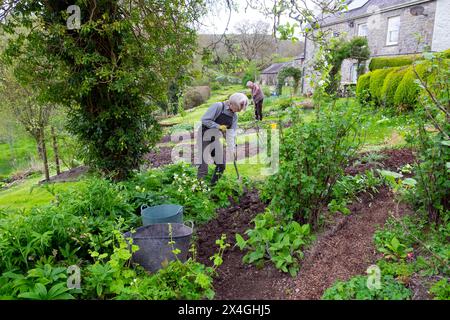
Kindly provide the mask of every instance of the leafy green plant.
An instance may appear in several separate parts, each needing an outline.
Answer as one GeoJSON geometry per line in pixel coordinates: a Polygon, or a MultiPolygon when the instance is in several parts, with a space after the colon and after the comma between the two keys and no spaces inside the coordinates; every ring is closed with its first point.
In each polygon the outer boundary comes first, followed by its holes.
{"type": "Polygon", "coordinates": [[[28,271],[26,275],[19,274],[12,271],[3,273],[0,279],[0,297],[13,299],[17,297],[18,298],[36,300],[60,300],[75,299],[67,285],[67,277],[66,268],[62,267],[56,267],[46,263],[28,271]]]}
{"type": "Polygon", "coordinates": [[[373,171],[367,171],[364,175],[358,174],[354,176],[345,176],[338,180],[333,188],[333,199],[328,206],[331,212],[340,212],[344,214],[351,214],[347,206],[353,199],[357,198],[358,194],[363,192],[376,193],[378,192],[377,187],[382,184],[382,180],[375,175],[373,171]]]}
{"type": "Polygon", "coordinates": [[[243,263],[254,264],[261,267],[267,259],[274,263],[275,267],[285,272],[289,272],[292,276],[296,276],[299,269],[299,262],[303,257],[302,248],[311,240],[310,229],[309,225],[301,225],[294,221],[289,223],[280,223],[270,211],[263,214],[259,214],[253,221],[256,228],[245,231],[249,240],[245,240],[241,235],[236,234],[236,244],[242,250],[246,249],[249,251],[243,258],[243,263]]]}
{"type": "Polygon", "coordinates": [[[331,287],[327,289],[322,297],[323,300],[407,300],[411,298],[411,291],[397,281],[390,275],[386,275],[381,278],[381,289],[372,288],[374,289],[369,289],[367,285],[368,276],[356,276],[345,282],[338,281],[331,287]]]}
{"type": "Polygon", "coordinates": [[[450,284],[448,280],[449,279],[442,279],[434,283],[430,289],[430,293],[433,294],[435,300],[450,300],[450,284]]]}
{"type": "Polygon", "coordinates": [[[400,243],[400,241],[395,237],[393,237],[390,241],[386,242],[382,245],[377,247],[378,251],[384,254],[384,257],[389,260],[400,260],[404,259],[409,255],[407,254],[413,251],[413,248],[409,248],[405,245],[400,243]]]}
{"type": "Polygon", "coordinates": [[[332,191],[334,186],[344,174],[344,168],[348,165],[349,159],[354,157],[359,141],[357,134],[361,123],[357,124],[360,113],[346,105],[345,108],[328,109],[319,113],[317,120],[306,124],[293,113],[294,126],[283,135],[283,139],[280,148],[280,165],[278,173],[268,178],[263,188],[261,195],[264,200],[270,201],[270,207],[274,212],[282,214],[287,219],[294,219],[302,223],[310,224],[313,229],[318,228],[321,210],[332,201],[332,191]]]}

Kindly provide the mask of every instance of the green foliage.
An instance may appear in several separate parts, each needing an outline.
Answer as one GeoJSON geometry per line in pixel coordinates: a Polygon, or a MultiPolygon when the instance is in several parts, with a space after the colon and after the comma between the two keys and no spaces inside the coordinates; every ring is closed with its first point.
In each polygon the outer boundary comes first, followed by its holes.
{"type": "Polygon", "coordinates": [[[383,105],[383,100],[382,91],[385,80],[388,74],[396,70],[394,69],[380,69],[372,72],[372,74],[370,78],[370,95],[374,102],[379,106],[383,105]]]}
{"type": "Polygon", "coordinates": [[[151,170],[146,173],[140,174],[128,182],[124,184],[129,193],[130,201],[134,208],[139,208],[143,205],[154,206],[154,205],[175,203],[184,207],[184,213],[185,217],[199,223],[205,222],[211,219],[215,214],[215,210],[220,207],[226,206],[229,202],[229,197],[236,199],[241,195],[243,191],[241,187],[233,176],[224,175],[212,189],[202,180],[198,181],[197,176],[196,168],[185,163],[180,164],[170,165],[160,169],[151,170]]]}
{"type": "Polygon", "coordinates": [[[427,78],[422,76],[421,81],[416,80],[416,85],[422,87],[424,92],[420,97],[418,106],[415,115],[416,130],[409,136],[408,141],[418,152],[419,162],[417,166],[415,178],[418,183],[412,198],[416,207],[421,211],[427,213],[430,223],[445,224],[450,220],[450,197],[449,192],[450,188],[449,172],[450,164],[450,143],[449,139],[450,131],[449,113],[450,97],[450,60],[444,58],[442,54],[426,54],[424,58],[428,61],[421,68],[429,67],[428,73],[432,75],[427,78]]]}
{"type": "Polygon", "coordinates": [[[399,85],[406,73],[408,69],[406,68],[393,68],[390,73],[386,76],[383,86],[381,90],[380,96],[384,106],[387,107],[392,107],[396,105],[394,100],[397,89],[399,85]]]}
{"type": "Polygon", "coordinates": [[[330,288],[326,290],[322,298],[324,300],[409,300],[411,297],[411,291],[403,285],[399,283],[391,276],[386,275],[381,278],[381,289],[369,289],[367,285],[368,277],[366,276],[357,276],[352,278],[346,282],[338,281],[330,288]]]}
{"type": "Polygon", "coordinates": [[[39,83],[39,101],[50,104],[55,103],[69,107],[68,129],[79,138],[88,151],[86,159],[90,164],[117,180],[124,180],[142,163],[144,155],[159,138],[160,129],[154,116],[158,102],[166,100],[169,89],[175,79],[181,83],[188,78],[179,76],[192,59],[196,46],[196,35],[190,24],[204,12],[202,0],[186,3],[179,1],[142,2],[134,6],[121,6],[114,0],[95,2],[77,1],[82,12],[93,13],[84,17],[79,30],[68,30],[66,7],[63,3],[47,5],[35,0],[27,0],[12,8],[11,14],[14,18],[4,20],[3,30],[11,34],[26,29],[19,37],[10,37],[5,56],[7,62],[16,61],[16,73],[24,84],[39,83]],[[34,68],[42,64],[49,67],[34,68]]]}
{"type": "Polygon", "coordinates": [[[248,67],[246,69],[244,74],[242,78],[242,84],[245,88],[246,86],[248,81],[255,82],[258,77],[260,73],[258,68],[256,64],[254,63],[250,63],[248,67]]]}
{"type": "Polygon", "coordinates": [[[318,226],[322,209],[330,202],[334,185],[344,175],[344,169],[348,164],[349,159],[353,157],[358,145],[357,133],[361,125],[359,112],[346,105],[342,108],[336,106],[321,112],[316,120],[306,124],[293,113],[293,127],[284,133],[280,149],[280,167],[278,173],[268,178],[261,195],[263,199],[271,201],[270,207],[274,212],[283,214],[287,219],[294,219],[303,223],[309,223],[314,230],[318,226]]]}
{"type": "Polygon", "coordinates": [[[235,179],[227,177],[222,177],[216,184],[212,189],[210,195],[218,206],[222,208],[228,207],[230,204],[230,200],[236,203],[239,201],[239,197],[243,195],[244,191],[244,187],[248,187],[249,181],[245,180],[242,184],[235,179]]]}
{"type": "Polygon", "coordinates": [[[406,258],[408,254],[408,253],[412,252],[412,248],[408,248],[408,247],[400,243],[398,239],[394,236],[391,240],[380,244],[379,240],[377,241],[378,247],[377,246],[378,251],[384,254],[385,259],[390,260],[390,259],[395,260],[401,260],[406,258]]]}
{"type": "Polygon", "coordinates": [[[0,276],[0,299],[14,299],[15,297],[23,299],[38,300],[63,300],[74,299],[74,296],[69,292],[73,291],[67,287],[67,276],[65,267],[55,267],[47,263],[43,264],[39,264],[33,269],[28,270],[26,276],[13,271],[5,272],[0,276]]]}
{"type": "Polygon", "coordinates": [[[369,66],[369,70],[372,71],[380,69],[396,67],[411,65],[418,59],[420,58],[420,57],[412,55],[413,56],[407,56],[385,57],[380,57],[372,58],[370,63],[369,66]]]}
{"type": "Polygon", "coordinates": [[[370,85],[372,73],[370,72],[359,77],[357,84],[356,90],[356,94],[359,100],[362,104],[368,103],[369,102],[371,98],[370,91],[370,85]]]}
{"type": "Polygon", "coordinates": [[[328,204],[328,208],[334,213],[336,212],[340,212],[344,214],[351,214],[347,206],[354,199],[362,192],[378,193],[377,187],[382,184],[382,180],[375,175],[373,171],[367,171],[364,175],[358,174],[354,176],[345,176],[338,180],[333,188],[332,193],[332,201],[328,204]]]}
{"type": "Polygon", "coordinates": [[[358,66],[358,76],[363,73],[364,64],[363,63],[370,58],[370,50],[368,44],[367,38],[363,37],[355,37],[349,41],[342,39],[333,39],[329,49],[329,62],[332,66],[329,76],[330,76],[330,83],[327,89],[328,93],[331,94],[336,93],[340,85],[340,73],[343,61],[346,59],[353,59],[357,60],[358,66]]]}
{"type": "Polygon", "coordinates": [[[299,86],[302,75],[302,73],[300,69],[293,67],[285,67],[278,73],[277,80],[277,95],[281,95],[282,93],[282,89],[285,83],[286,79],[286,78],[291,77],[293,78],[294,82],[293,90],[295,95],[298,90],[299,86]]]}
{"type": "Polygon", "coordinates": [[[269,260],[274,263],[275,267],[285,272],[289,272],[293,277],[296,276],[299,270],[299,262],[303,257],[302,248],[311,241],[310,229],[310,225],[301,225],[296,222],[282,223],[269,210],[266,213],[257,215],[253,221],[255,225],[254,229],[247,230],[248,240],[246,240],[240,235],[236,233],[236,242],[238,247],[242,250],[246,249],[250,251],[243,258],[243,263],[254,264],[260,267],[264,265],[265,261],[269,260]]]}
{"type": "Polygon", "coordinates": [[[450,284],[448,280],[449,279],[442,279],[433,284],[429,292],[433,294],[435,300],[450,300],[450,284]]]}
{"type": "Polygon", "coordinates": [[[391,261],[381,260],[377,262],[377,266],[381,269],[381,274],[393,276],[394,278],[403,279],[407,279],[412,276],[415,272],[415,268],[414,264],[403,261],[391,261]]]}
{"type": "Polygon", "coordinates": [[[417,77],[416,72],[421,78],[425,78],[427,75],[427,70],[430,66],[426,63],[421,63],[416,65],[415,65],[408,68],[402,80],[399,84],[396,92],[394,98],[394,103],[395,107],[401,111],[410,109],[414,109],[417,104],[419,96],[420,91],[420,87],[417,83],[417,77]]]}

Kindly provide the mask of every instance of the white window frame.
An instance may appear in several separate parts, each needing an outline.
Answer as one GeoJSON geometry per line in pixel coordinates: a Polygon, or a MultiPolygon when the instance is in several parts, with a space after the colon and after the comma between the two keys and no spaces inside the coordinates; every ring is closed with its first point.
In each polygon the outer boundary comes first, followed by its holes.
{"type": "Polygon", "coordinates": [[[368,27],[367,23],[360,23],[362,24],[358,24],[357,31],[357,35],[361,37],[368,37],[368,27]],[[365,26],[365,34],[361,34],[363,33],[361,31],[363,26],[365,26]]]}
{"type": "Polygon", "coordinates": [[[386,45],[389,46],[398,45],[399,41],[400,32],[401,18],[400,16],[393,16],[388,18],[387,29],[386,45]],[[395,33],[397,34],[396,39],[397,40],[393,40],[392,36],[396,34],[395,33]]]}

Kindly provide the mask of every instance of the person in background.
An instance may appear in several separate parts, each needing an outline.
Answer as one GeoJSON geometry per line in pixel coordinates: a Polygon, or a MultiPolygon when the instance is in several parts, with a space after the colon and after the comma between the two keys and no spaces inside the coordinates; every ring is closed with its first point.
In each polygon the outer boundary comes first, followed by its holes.
{"type": "Polygon", "coordinates": [[[235,146],[235,138],[238,121],[238,113],[245,110],[248,104],[248,99],[246,95],[242,93],[234,93],[227,101],[214,103],[205,113],[201,119],[201,132],[198,139],[198,150],[202,152],[201,157],[201,162],[198,169],[198,178],[203,179],[208,173],[208,159],[205,159],[205,149],[210,148],[206,151],[206,155],[210,154],[216,167],[210,183],[214,186],[225,170],[226,166],[223,154],[223,147],[219,141],[221,137],[226,136],[227,143],[231,143],[233,149],[235,146]]]}
{"type": "Polygon", "coordinates": [[[254,102],[255,108],[255,119],[261,121],[263,116],[262,115],[262,110],[264,98],[264,94],[262,91],[261,87],[257,84],[250,81],[247,83],[247,87],[251,90],[251,94],[254,102]]]}

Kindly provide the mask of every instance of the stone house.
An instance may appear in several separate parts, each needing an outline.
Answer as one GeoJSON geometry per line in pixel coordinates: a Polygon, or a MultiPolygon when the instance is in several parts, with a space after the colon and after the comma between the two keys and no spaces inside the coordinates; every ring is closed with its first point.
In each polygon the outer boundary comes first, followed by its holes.
{"type": "MultiPolygon", "coordinates": [[[[367,37],[372,57],[382,57],[417,54],[429,48],[433,51],[442,51],[450,48],[450,0],[349,0],[348,5],[349,10],[344,13],[328,17],[323,20],[321,27],[329,32],[331,36],[350,39],[356,36],[362,36],[367,37]]],[[[303,69],[304,78],[302,85],[302,93],[311,93],[311,81],[312,65],[316,48],[315,43],[305,37],[305,47],[303,69]]],[[[357,83],[357,69],[356,62],[348,59],[343,62],[341,73],[341,81],[342,85],[357,83]]]]}
{"type": "Polygon", "coordinates": [[[284,67],[292,65],[292,62],[287,62],[285,63],[275,63],[270,66],[262,71],[260,75],[259,82],[261,84],[267,86],[276,86],[278,81],[278,75],[279,73],[284,67]]]}

